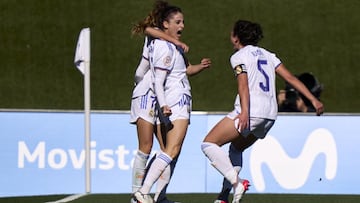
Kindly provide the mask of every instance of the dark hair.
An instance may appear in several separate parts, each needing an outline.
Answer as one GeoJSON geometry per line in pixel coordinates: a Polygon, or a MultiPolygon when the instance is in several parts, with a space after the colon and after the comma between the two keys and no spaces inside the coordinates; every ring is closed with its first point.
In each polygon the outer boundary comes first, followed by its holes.
{"type": "Polygon", "coordinates": [[[167,4],[162,7],[162,8],[158,10],[158,14],[156,20],[157,24],[157,28],[158,27],[163,30],[164,29],[163,24],[164,21],[168,21],[174,13],[178,13],[178,12],[182,13],[182,12],[181,8],[171,5],[167,4]]]}
{"type": "Polygon", "coordinates": [[[158,20],[160,15],[161,15],[162,10],[169,6],[168,2],[162,0],[158,0],[154,3],[152,11],[141,21],[137,22],[139,23],[134,24],[131,31],[133,35],[138,34],[143,34],[147,26],[148,27],[158,27],[159,23],[157,20],[158,20]]]}
{"type": "Polygon", "coordinates": [[[182,10],[178,7],[170,5],[168,2],[162,0],[158,0],[154,2],[153,10],[141,21],[140,21],[136,24],[134,24],[131,31],[133,35],[138,34],[143,34],[147,26],[148,27],[157,27],[161,29],[163,29],[163,22],[168,20],[171,14],[179,12],[183,13],[182,12],[182,10]]]}
{"type": "Polygon", "coordinates": [[[234,24],[233,31],[233,36],[235,36],[239,38],[241,44],[245,46],[248,45],[257,45],[258,42],[263,38],[263,34],[261,26],[257,23],[250,22],[250,21],[243,20],[239,20],[234,24]]]}

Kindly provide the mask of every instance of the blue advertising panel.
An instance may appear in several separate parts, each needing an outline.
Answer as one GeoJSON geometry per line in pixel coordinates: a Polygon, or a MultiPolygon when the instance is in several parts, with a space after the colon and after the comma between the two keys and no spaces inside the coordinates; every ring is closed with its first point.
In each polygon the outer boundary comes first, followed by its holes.
{"type": "Polygon", "coordinates": [[[0,196],[23,195],[69,193],[83,193],[85,177],[83,168],[84,162],[83,147],[84,149],[84,135],[83,114],[65,113],[51,113],[7,112],[0,112],[0,158],[2,162],[0,170],[0,196]]]}
{"type": "MultiPolygon", "coordinates": [[[[360,183],[360,178],[357,173],[360,169],[360,163],[357,159],[357,155],[360,155],[360,150],[358,146],[359,140],[360,130],[356,127],[360,120],[358,116],[301,116],[279,116],[275,124],[268,134],[265,139],[258,141],[245,152],[243,157],[244,163],[240,175],[241,178],[249,179],[252,186],[249,192],[260,193],[294,193],[317,194],[360,194],[360,189],[352,186],[360,183]]],[[[207,192],[218,192],[221,187],[222,179],[218,172],[208,163],[208,179],[207,192]]],[[[215,117],[210,117],[208,121],[219,120],[215,117]]],[[[213,122],[209,122],[209,127],[213,125],[213,122]]],[[[224,146],[224,150],[227,150],[228,146],[224,146]]]]}
{"type": "MultiPolygon", "coordinates": [[[[356,160],[360,152],[358,147],[360,131],[357,127],[360,116],[336,116],[280,115],[275,124],[265,139],[258,141],[243,153],[244,164],[240,174],[241,178],[250,179],[251,185],[250,193],[360,194],[360,189],[352,186],[360,183],[360,177],[356,174],[360,169],[360,162],[356,160]]],[[[10,196],[85,193],[84,113],[78,112],[0,112],[0,157],[2,161],[0,168],[0,196],[10,196]]],[[[136,126],[129,124],[129,114],[120,112],[103,113],[93,112],[91,116],[91,193],[131,193],[131,170],[134,154],[137,148],[136,126]]],[[[211,165],[202,152],[200,146],[205,134],[225,115],[217,115],[194,113],[191,118],[191,122],[176,169],[168,189],[169,193],[188,193],[219,192],[222,182],[222,177],[211,165]],[[182,184],[187,180],[191,180],[191,184],[182,184]]],[[[154,152],[159,149],[157,142],[154,146],[154,152]]],[[[227,152],[228,145],[222,147],[227,152]]]]}

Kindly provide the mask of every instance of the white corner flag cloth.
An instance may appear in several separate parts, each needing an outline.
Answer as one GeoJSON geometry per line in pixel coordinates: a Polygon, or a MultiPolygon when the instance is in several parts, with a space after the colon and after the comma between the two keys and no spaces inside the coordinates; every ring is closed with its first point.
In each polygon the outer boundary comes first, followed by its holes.
{"type": "Polygon", "coordinates": [[[74,62],[76,66],[82,73],[83,74],[85,74],[85,63],[89,63],[90,61],[90,28],[83,28],[80,33],[79,36],[76,49],[75,55],[74,62]]]}

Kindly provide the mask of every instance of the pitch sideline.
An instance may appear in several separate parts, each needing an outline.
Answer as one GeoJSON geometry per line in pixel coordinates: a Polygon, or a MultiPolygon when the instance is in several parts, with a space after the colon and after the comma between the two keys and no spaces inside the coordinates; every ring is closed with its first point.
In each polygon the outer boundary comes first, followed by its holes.
{"type": "Polygon", "coordinates": [[[89,194],[74,194],[76,195],[72,195],[56,201],[46,202],[44,203],[62,203],[69,202],[82,197],[87,195],[89,194]]]}

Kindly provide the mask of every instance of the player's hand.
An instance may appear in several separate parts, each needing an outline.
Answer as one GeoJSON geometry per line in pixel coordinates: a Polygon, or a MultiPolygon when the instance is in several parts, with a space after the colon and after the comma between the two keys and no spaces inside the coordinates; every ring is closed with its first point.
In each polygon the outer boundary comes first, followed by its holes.
{"type": "Polygon", "coordinates": [[[184,50],[185,53],[188,53],[189,51],[189,46],[184,43],[179,41],[176,45],[180,47],[184,50]]]}
{"type": "Polygon", "coordinates": [[[165,105],[166,106],[161,107],[161,109],[164,115],[165,116],[169,117],[172,113],[171,108],[169,106],[165,105]]]}
{"type": "Polygon", "coordinates": [[[318,100],[317,99],[313,101],[312,100],[312,105],[313,105],[316,111],[317,116],[319,116],[324,113],[324,107],[322,103],[318,100]]]}
{"type": "Polygon", "coordinates": [[[237,126],[236,126],[239,132],[242,132],[249,127],[249,117],[248,115],[244,113],[241,113],[236,116],[234,120],[238,119],[238,121],[237,126]]]}
{"type": "Polygon", "coordinates": [[[204,68],[209,68],[211,65],[211,59],[209,58],[203,58],[200,63],[203,69],[204,68]]]}

